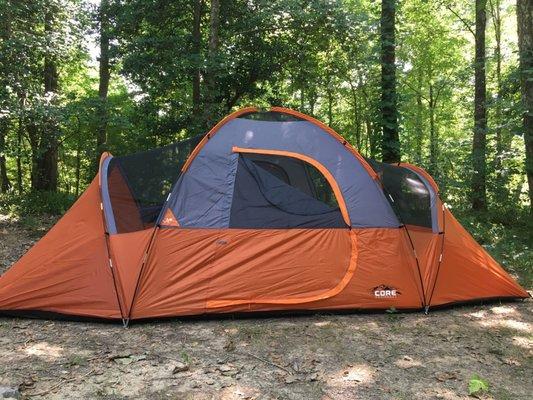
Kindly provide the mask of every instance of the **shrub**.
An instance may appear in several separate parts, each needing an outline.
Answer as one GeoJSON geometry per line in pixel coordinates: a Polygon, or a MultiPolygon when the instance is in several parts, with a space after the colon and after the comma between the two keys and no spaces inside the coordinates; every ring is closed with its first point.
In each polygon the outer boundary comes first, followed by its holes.
{"type": "Polygon", "coordinates": [[[39,216],[44,214],[53,215],[60,215],[66,212],[77,198],[72,194],[61,192],[36,192],[24,193],[20,195],[12,192],[0,194],[0,214],[5,214],[23,219],[29,216],[39,216]]]}

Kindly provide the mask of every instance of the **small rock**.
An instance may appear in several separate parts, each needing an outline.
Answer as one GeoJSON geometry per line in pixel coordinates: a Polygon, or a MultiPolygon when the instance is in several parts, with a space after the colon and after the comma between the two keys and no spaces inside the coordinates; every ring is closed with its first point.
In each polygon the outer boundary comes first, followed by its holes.
{"type": "Polygon", "coordinates": [[[291,384],[297,381],[297,378],[295,376],[291,375],[285,378],[285,383],[287,384],[291,384]]]}
{"type": "Polygon", "coordinates": [[[435,373],[435,378],[439,381],[443,382],[449,380],[455,380],[457,379],[457,375],[455,372],[451,371],[446,371],[448,372],[439,372],[435,373]]]}
{"type": "Polygon", "coordinates": [[[215,381],[211,379],[207,379],[205,382],[206,384],[212,386],[210,385],[214,385],[215,381]]]}
{"type": "Polygon", "coordinates": [[[313,382],[317,380],[318,378],[318,374],[316,373],[312,373],[308,375],[306,379],[309,382],[313,382]]]}
{"type": "Polygon", "coordinates": [[[225,373],[229,372],[233,370],[233,367],[230,366],[226,364],[223,364],[217,367],[217,368],[220,372],[225,373]]]}
{"type": "Polygon", "coordinates": [[[14,387],[0,386],[0,399],[20,399],[20,393],[18,388],[14,387]]]}
{"type": "Polygon", "coordinates": [[[176,363],[175,363],[172,370],[172,374],[177,374],[175,373],[183,372],[189,370],[189,366],[186,364],[182,362],[178,362],[176,363]]]}

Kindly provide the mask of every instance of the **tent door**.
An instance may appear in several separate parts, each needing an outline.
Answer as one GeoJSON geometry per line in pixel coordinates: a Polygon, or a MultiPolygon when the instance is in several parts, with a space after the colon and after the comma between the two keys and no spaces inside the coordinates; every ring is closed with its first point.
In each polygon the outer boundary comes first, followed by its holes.
{"type": "Polygon", "coordinates": [[[274,150],[233,148],[239,157],[232,201],[229,229],[220,231],[216,239],[216,248],[212,260],[207,308],[217,308],[245,304],[296,304],[313,302],[330,298],[341,292],[351,279],[355,270],[357,255],[356,235],[350,229],[350,221],[342,194],[336,182],[328,170],[315,160],[300,154],[274,150]]]}

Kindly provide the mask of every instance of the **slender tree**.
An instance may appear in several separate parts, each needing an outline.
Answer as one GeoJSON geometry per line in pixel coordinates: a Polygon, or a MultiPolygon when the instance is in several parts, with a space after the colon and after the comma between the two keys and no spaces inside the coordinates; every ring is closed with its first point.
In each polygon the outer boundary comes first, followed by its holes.
{"type": "Polygon", "coordinates": [[[530,209],[531,216],[533,217],[533,3],[529,0],[517,0],[517,7],[518,37],[521,80],[521,88],[523,108],[523,124],[526,158],[525,166],[529,187],[530,209]]]}
{"type": "Polygon", "coordinates": [[[35,146],[32,152],[33,161],[32,174],[32,190],[57,191],[58,167],[58,143],[59,128],[55,117],[53,114],[53,107],[57,100],[57,96],[59,88],[59,77],[57,65],[56,55],[54,54],[53,41],[55,21],[55,15],[57,11],[55,3],[51,2],[46,7],[44,14],[44,34],[49,44],[45,50],[43,71],[44,91],[45,100],[48,105],[47,113],[44,117],[42,125],[31,130],[35,136],[34,141],[35,146]]]}
{"type": "Polygon", "coordinates": [[[475,49],[474,76],[475,80],[474,107],[474,128],[472,150],[472,157],[473,173],[471,181],[471,204],[473,210],[480,211],[487,209],[486,194],[486,143],[487,127],[486,104],[486,46],[485,42],[486,20],[486,0],[476,0],[475,7],[475,49]]]}
{"type": "Polygon", "coordinates": [[[502,179],[502,170],[501,172],[504,147],[503,143],[502,130],[503,121],[502,118],[502,39],[501,35],[502,29],[502,24],[501,5],[500,0],[489,0],[490,14],[493,26],[495,43],[494,54],[496,65],[496,69],[495,73],[496,83],[495,115],[495,129],[496,149],[495,160],[494,164],[498,181],[498,185],[503,185],[502,179]]]}
{"type": "Polygon", "coordinates": [[[395,52],[395,24],[396,0],[382,0],[381,19],[381,102],[382,124],[383,135],[382,140],[382,157],[384,162],[400,162],[400,145],[398,129],[397,114],[396,77],[395,52]]]}
{"type": "Polygon", "coordinates": [[[216,65],[216,61],[219,48],[219,37],[220,15],[220,0],[211,0],[210,13],[210,23],[208,47],[208,64],[206,69],[205,78],[206,94],[205,115],[204,119],[207,127],[211,126],[216,118],[216,100],[217,96],[216,79],[216,74],[217,70],[216,65]]]}
{"type": "Polygon", "coordinates": [[[101,0],[100,6],[98,12],[99,38],[100,55],[99,60],[99,87],[98,89],[99,103],[97,119],[98,122],[96,132],[96,166],[98,166],[98,162],[101,155],[107,148],[108,105],[108,94],[110,79],[110,64],[109,53],[110,49],[109,0],[101,0]]]}
{"type": "Polygon", "coordinates": [[[201,62],[201,20],[203,4],[203,0],[195,0],[194,2],[192,36],[192,52],[195,58],[193,63],[192,74],[192,91],[193,113],[193,117],[198,117],[200,113],[201,101],[201,74],[200,70],[201,62]]]}
{"type": "MultiPolygon", "coordinates": [[[[10,123],[9,116],[2,116],[0,119],[0,192],[4,192],[8,191],[11,185],[7,173],[6,159],[5,155],[6,147],[6,138],[10,128],[10,123]]],[[[0,107],[3,108],[9,103],[9,93],[6,91],[9,84],[9,70],[10,66],[4,53],[0,61],[0,89],[1,93],[0,102],[0,107]]],[[[11,37],[11,27],[12,19],[10,9],[11,4],[6,4],[5,8],[2,9],[0,15],[1,19],[0,32],[0,37],[4,45],[11,37]]]]}

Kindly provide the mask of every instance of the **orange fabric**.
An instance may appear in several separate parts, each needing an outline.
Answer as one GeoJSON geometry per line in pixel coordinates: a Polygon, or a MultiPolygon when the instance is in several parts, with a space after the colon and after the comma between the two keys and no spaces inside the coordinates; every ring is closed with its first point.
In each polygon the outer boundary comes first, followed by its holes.
{"type": "Polygon", "coordinates": [[[246,107],[230,114],[217,123],[202,139],[194,149],[186,161],[182,168],[182,172],[186,171],[190,165],[190,164],[200,151],[207,142],[222,126],[233,119],[237,118],[242,115],[258,111],[258,107],[246,107]]]}
{"type": "Polygon", "coordinates": [[[115,268],[115,274],[116,278],[119,283],[121,299],[122,309],[125,315],[129,313],[141,267],[153,232],[153,228],[140,231],[115,235],[111,235],[109,239],[111,251],[115,268]]]}
{"type": "Polygon", "coordinates": [[[118,167],[114,167],[108,177],[108,189],[111,200],[117,232],[130,232],[144,229],[144,226],[138,206],[122,173],[118,167]]]}
{"type": "Polygon", "coordinates": [[[356,268],[357,256],[357,237],[355,233],[350,235],[352,243],[351,250],[351,255],[348,268],[345,274],[338,284],[334,287],[326,290],[323,292],[305,297],[265,298],[230,300],[208,300],[206,307],[211,308],[225,307],[242,304],[275,304],[290,305],[314,302],[327,299],[337,295],[345,288],[352,278],[356,268]]]}
{"type": "Polygon", "coordinates": [[[445,218],[444,249],[442,261],[437,277],[431,305],[436,305],[475,299],[506,297],[529,297],[528,293],[515,282],[509,275],[470,235],[453,216],[449,210],[445,210],[445,218]]]}
{"type": "Polygon", "coordinates": [[[284,151],[264,149],[257,149],[233,147],[233,152],[244,153],[261,154],[276,155],[290,157],[302,160],[312,165],[322,173],[332,188],[337,200],[344,220],[347,226],[351,226],[351,222],[349,216],[344,198],[340,189],[335,179],[328,169],[316,160],[308,156],[299,153],[284,151]]]}
{"type": "Polygon", "coordinates": [[[148,262],[142,275],[136,300],[132,312],[132,319],[154,316],[189,315],[207,313],[296,309],[359,309],[421,308],[420,289],[413,260],[401,229],[375,229],[354,230],[330,229],[251,230],[237,229],[219,230],[209,229],[161,229],[158,233],[148,262]],[[375,290],[383,287],[397,290],[397,295],[376,297],[375,290]]]}
{"type": "Polygon", "coordinates": [[[420,281],[412,251],[405,236],[405,230],[396,228],[370,228],[353,230],[357,234],[358,250],[357,268],[353,278],[345,290],[329,302],[320,306],[324,309],[330,308],[381,309],[387,309],[393,307],[397,309],[406,309],[421,308],[422,304],[420,281]],[[397,296],[376,296],[375,291],[381,288],[396,289],[397,296]]]}
{"type": "Polygon", "coordinates": [[[429,301],[430,291],[432,287],[433,287],[442,245],[443,236],[432,232],[430,229],[419,229],[408,226],[408,228],[411,239],[417,255],[423,283],[425,299],[429,301]]]}
{"type": "Polygon", "coordinates": [[[248,307],[254,303],[269,304],[273,301],[281,301],[281,309],[288,304],[296,305],[334,295],[347,285],[355,268],[356,240],[347,229],[323,229],[257,230],[235,229],[222,230],[206,229],[161,229],[158,233],[150,259],[141,278],[140,289],[133,308],[132,318],[140,318],[152,315],[161,316],[210,312],[211,308],[231,305],[248,307]]]}
{"type": "Polygon", "coordinates": [[[161,222],[161,225],[166,226],[175,227],[179,227],[179,224],[171,209],[169,208],[168,207],[161,222]]]}
{"type": "Polygon", "coordinates": [[[97,176],[78,200],[59,222],[11,268],[0,279],[0,310],[38,310],[85,316],[94,316],[108,318],[121,318],[107,253],[101,210],[97,176]]]}

